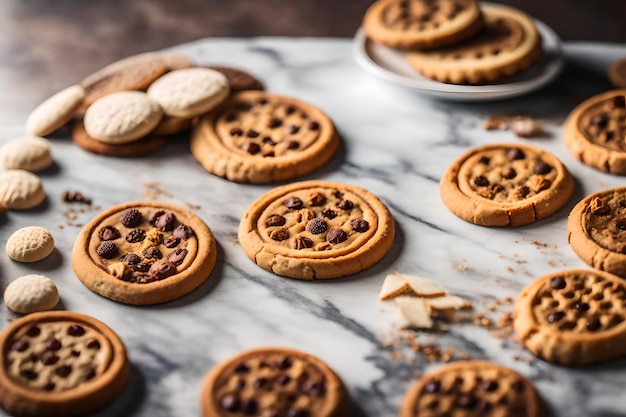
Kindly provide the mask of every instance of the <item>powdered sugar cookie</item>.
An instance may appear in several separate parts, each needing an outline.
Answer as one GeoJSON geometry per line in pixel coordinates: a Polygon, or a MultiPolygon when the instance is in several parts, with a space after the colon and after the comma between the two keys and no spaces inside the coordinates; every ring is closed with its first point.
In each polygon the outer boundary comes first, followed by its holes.
{"type": "Polygon", "coordinates": [[[0,205],[9,209],[27,209],[35,207],[42,203],[45,199],[45,193],[39,177],[27,171],[21,170],[9,170],[0,174],[0,205]]]}
{"type": "Polygon", "coordinates": [[[7,255],[12,259],[21,262],[35,262],[43,259],[50,255],[54,249],[54,239],[51,233],[44,228],[37,226],[28,226],[20,229],[14,232],[7,241],[6,248],[7,255]]]}
{"type": "Polygon", "coordinates": [[[39,171],[50,166],[53,162],[50,150],[50,142],[44,138],[27,136],[11,140],[5,143],[0,149],[0,163],[7,169],[20,169],[33,172],[39,171]]]}
{"type": "Polygon", "coordinates": [[[19,277],[8,285],[4,292],[4,301],[8,308],[16,313],[27,314],[39,311],[44,311],[49,310],[56,306],[59,300],[59,296],[57,288],[53,281],[48,277],[41,275],[32,274],[19,277]]]}
{"type": "Polygon", "coordinates": [[[85,90],[79,85],[73,85],[55,94],[43,102],[32,111],[29,116],[26,123],[26,131],[31,134],[37,136],[44,136],[53,132],[62,126],[70,120],[82,105],[85,97],[85,90]]]}

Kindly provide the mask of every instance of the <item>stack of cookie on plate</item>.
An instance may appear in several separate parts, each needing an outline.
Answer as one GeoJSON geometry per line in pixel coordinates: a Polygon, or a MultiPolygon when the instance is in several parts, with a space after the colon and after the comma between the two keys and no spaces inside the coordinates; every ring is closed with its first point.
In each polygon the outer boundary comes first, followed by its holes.
{"type": "Polygon", "coordinates": [[[479,5],[476,0],[378,0],[367,11],[364,17],[363,26],[368,37],[374,41],[404,52],[409,63],[416,71],[429,78],[442,82],[456,84],[477,84],[494,83],[527,69],[542,56],[541,37],[532,19],[521,11],[501,5],[479,5]]]}

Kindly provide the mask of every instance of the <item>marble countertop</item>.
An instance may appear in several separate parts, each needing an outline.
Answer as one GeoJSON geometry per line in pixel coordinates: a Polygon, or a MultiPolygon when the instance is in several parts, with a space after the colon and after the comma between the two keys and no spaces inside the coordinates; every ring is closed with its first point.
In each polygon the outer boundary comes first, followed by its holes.
{"type": "MultiPolygon", "coordinates": [[[[391,251],[379,264],[354,276],[328,282],[304,282],[278,277],[258,267],[245,256],[236,239],[239,220],[250,203],[272,187],[237,184],[210,175],[191,157],[185,137],[170,141],[165,149],[146,158],[118,159],[88,154],[73,145],[66,130],[51,138],[55,166],[41,175],[49,199],[42,208],[24,212],[6,212],[0,222],[0,242],[21,226],[38,225],[48,228],[56,239],[56,250],[47,260],[34,264],[20,264],[0,256],[0,284],[3,289],[14,278],[27,273],[44,273],[55,279],[62,298],[62,308],[92,315],[109,324],[125,341],[132,364],[132,380],[121,398],[95,416],[199,416],[199,388],[204,375],[215,364],[243,350],[270,344],[291,347],[317,354],[341,375],[349,387],[354,406],[351,416],[393,417],[415,373],[441,366],[415,354],[412,360],[397,356],[385,343],[398,338],[397,318],[391,304],[378,301],[377,295],[385,274],[397,271],[433,278],[451,292],[471,300],[478,310],[494,317],[512,308],[509,304],[492,313],[485,306],[497,299],[516,296],[521,288],[539,276],[564,269],[587,267],[567,245],[565,229],[568,210],[586,194],[624,183],[624,179],[593,170],[574,160],[561,139],[562,124],[569,111],[584,98],[610,88],[603,76],[609,62],[626,54],[626,46],[577,43],[566,45],[567,67],[557,81],[543,90],[518,99],[480,104],[433,101],[377,80],[354,64],[351,40],[260,38],[245,40],[214,39],[202,40],[174,48],[201,63],[229,64],[248,69],[262,79],[270,91],[297,97],[320,107],[335,120],[344,146],[328,166],[307,177],[350,183],[369,189],[387,204],[395,218],[398,233],[391,251]],[[63,191],[78,190],[93,199],[93,206],[105,207],[154,194],[156,186],[159,200],[199,207],[196,211],[214,231],[219,249],[217,265],[209,280],[190,295],[164,305],[135,307],[118,304],[89,291],[75,276],[69,263],[72,245],[81,228],[98,211],[70,212],[81,207],[60,202],[63,191]],[[547,219],[525,227],[497,229],[474,226],[452,215],[439,198],[438,180],[451,161],[471,147],[494,142],[529,143],[553,152],[567,165],[577,181],[574,196],[566,207],[547,219]],[[508,131],[484,132],[482,124],[488,114],[527,114],[541,119],[547,135],[534,139],[519,139],[508,131]]],[[[535,360],[510,339],[494,339],[486,329],[471,325],[452,325],[447,334],[418,336],[418,340],[431,341],[514,368],[534,381],[556,417],[626,416],[626,370],[624,361],[597,367],[570,369],[535,360]]],[[[12,110],[10,93],[0,98],[0,143],[22,134],[27,113],[12,110]]],[[[3,328],[12,315],[2,306],[0,316],[3,328]]]]}

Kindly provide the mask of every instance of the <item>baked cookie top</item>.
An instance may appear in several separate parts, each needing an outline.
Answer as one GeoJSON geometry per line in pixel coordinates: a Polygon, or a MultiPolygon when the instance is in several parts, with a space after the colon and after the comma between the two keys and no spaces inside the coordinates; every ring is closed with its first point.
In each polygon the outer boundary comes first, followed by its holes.
{"type": "Polygon", "coordinates": [[[530,223],[550,215],[564,205],[573,192],[573,181],[565,166],[553,155],[545,151],[527,145],[509,144],[493,144],[471,150],[455,161],[444,174],[440,183],[440,190],[443,201],[454,214],[473,223],[486,226],[517,226],[530,223]]]}
{"type": "Polygon", "coordinates": [[[537,355],[551,361],[567,364],[585,364],[605,361],[626,355],[626,350],[623,346],[626,339],[626,287],[621,279],[605,272],[589,270],[570,270],[547,275],[535,281],[522,291],[515,304],[514,326],[524,345],[537,355]]]}
{"type": "Polygon", "coordinates": [[[443,416],[453,415],[458,417],[483,416],[481,417],[500,416],[537,417],[544,416],[544,406],[541,398],[530,381],[511,369],[487,361],[467,361],[450,364],[426,375],[417,383],[410,388],[405,396],[400,412],[400,417],[443,416]]]}
{"type": "Polygon", "coordinates": [[[75,245],[73,255],[73,266],[78,277],[89,287],[100,294],[118,301],[134,304],[145,304],[168,301],[170,297],[183,295],[175,287],[183,287],[188,292],[207,278],[215,262],[216,251],[213,236],[204,222],[188,210],[170,204],[157,202],[135,202],[113,207],[91,221],[81,233],[75,245]]]}
{"type": "Polygon", "coordinates": [[[485,27],[478,35],[468,40],[443,49],[439,49],[431,51],[411,51],[407,55],[410,64],[417,70],[427,76],[444,82],[476,84],[495,81],[500,78],[510,75],[529,66],[541,56],[541,41],[539,33],[530,17],[516,9],[498,5],[483,7],[485,27]]]}
{"type": "Polygon", "coordinates": [[[262,348],[240,354],[228,360],[211,371],[206,378],[201,393],[202,410],[204,416],[214,416],[235,417],[252,415],[275,416],[301,416],[334,417],[346,416],[349,406],[349,397],[341,379],[326,364],[316,357],[302,352],[281,348],[262,348]]]}
{"type": "Polygon", "coordinates": [[[250,206],[240,224],[239,239],[247,255],[260,266],[280,275],[303,279],[335,278],[363,270],[380,260],[389,249],[393,240],[394,232],[393,220],[388,210],[376,196],[358,187],[342,184],[319,181],[306,181],[276,188],[263,196],[250,206]]]}
{"type": "Polygon", "coordinates": [[[262,91],[243,91],[232,95],[219,109],[206,115],[195,129],[192,136],[191,150],[195,157],[210,172],[234,181],[260,183],[277,181],[301,176],[325,164],[332,156],[339,144],[335,128],[331,120],[319,109],[295,99],[279,96],[262,91]]]}
{"type": "Polygon", "coordinates": [[[363,26],[369,38],[395,48],[432,48],[450,44],[471,37],[483,27],[481,12],[475,0],[379,0],[370,7],[364,17],[363,26]]]}

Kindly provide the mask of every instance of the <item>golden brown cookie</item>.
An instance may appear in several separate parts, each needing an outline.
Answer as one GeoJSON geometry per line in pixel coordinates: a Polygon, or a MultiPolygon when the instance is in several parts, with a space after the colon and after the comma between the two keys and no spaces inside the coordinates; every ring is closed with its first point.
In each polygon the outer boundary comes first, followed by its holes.
{"type": "Polygon", "coordinates": [[[553,155],[543,150],[526,145],[512,144],[493,144],[473,149],[458,158],[445,172],[440,182],[440,192],[442,200],[455,215],[474,224],[485,226],[518,226],[528,224],[551,215],[564,205],[573,193],[573,180],[567,168],[553,155]]]}
{"type": "Polygon", "coordinates": [[[509,7],[498,5],[482,6],[486,27],[476,36],[464,42],[445,48],[429,51],[412,51],[407,54],[407,60],[414,69],[425,76],[441,82],[457,84],[481,84],[499,81],[501,79],[515,74],[529,67],[540,58],[542,51],[541,38],[531,18],[520,11],[509,7]]]}
{"type": "Polygon", "coordinates": [[[547,275],[538,279],[526,287],[516,299],[514,314],[514,329],[522,344],[535,355],[550,362],[566,365],[586,365],[610,361],[626,356],[626,286],[620,278],[609,273],[592,270],[568,270],[547,275]]]}
{"type": "Polygon", "coordinates": [[[607,76],[610,83],[616,88],[626,88],[626,56],[612,63],[609,68],[607,76]]]}
{"type": "Polygon", "coordinates": [[[120,157],[134,157],[146,155],[160,150],[166,144],[166,140],[163,136],[149,135],[137,141],[116,145],[108,144],[90,137],[87,133],[81,120],[77,120],[74,125],[72,131],[72,139],[75,144],[84,150],[92,153],[109,156],[120,157]]]}
{"type": "Polygon", "coordinates": [[[178,133],[184,130],[189,129],[192,125],[192,119],[188,118],[184,118],[173,116],[164,116],[158,126],[154,130],[151,134],[159,136],[166,135],[170,135],[178,133]]]}
{"type": "Polygon", "coordinates": [[[279,275],[305,280],[337,278],[353,274],[368,268],[381,260],[389,250],[393,241],[395,229],[393,218],[385,205],[373,194],[357,186],[321,181],[306,181],[278,187],[261,196],[247,210],[240,224],[238,234],[241,245],[248,257],[261,267],[279,275]]]}
{"type": "Polygon", "coordinates": [[[195,289],[210,276],[216,261],[216,243],[208,226],[197,216],[190,211],[172,204],[146,201],[125,203],[110,208],[91,220],[81,232],[75,242],[72,254],[72,266],[79,279],[91,290],[103,296],[122,303],[140,305],[161,303],[181,297],[195,289]]]}
{"type": "Polygon", "coordinates": [[[439,369],[426,375],[409,389],[405,396],[399,413],[400,417],[497,417],[541,417],[545,415],[544,402],[530,381],[511,369],[486,361],[462,361],[446,365],[439,369]]]}
{"type": "Polygon", "coordinates": [[[623,122],[626,115],[626,89],[609,91],[589,98],[575,108],[568,116],[563,134],[565,143],[574,156],[583,163],[605,172],[621,175],[626,175],[626,143],[623,139],[626,134],[626,127],[623,122]]]}
{"type": "Polygon", "coordinates": [[[594,268],[626,278],[626,187],[620,187],[601,191],[588,196],[575,205],[570,213],[567,226],[568,241],[574,251],[581,259],[594,268]]]}
{"type": "Polygon", "coordinates": [[[191,152],[207,171],[232,181],[255,183],[267,183],[283,181],[303,176],[325,165],[332,157],[338,147],[339,140],[333,123],[328,116],[313,106],[292,98],[276,95],[261,91],[245,91],[234,94],[216,110],[204,116],[194,128],[191,140],[191,152]]]}
{"type": "Polygon", "coordinates": [[[52,417],[84,415],[102,408],[111,402],[122,392],[130,377],[130,367],[122,340],[107,326],[93,317],[68,311],[51,311],[30,314],[15,321],[0,334],[0,350],[2,354],[2,365],[0,369],[0,406],[13,416],[52,417]]]}
{"type": "Polygon", "coordinates": [[[472,37],[483,28],[482,14],[476,0],[378,0],[364,13],[363,28],[370,39],[394,48],[407,49],[429,49],[447,46],[472,37]]]}
{"type": "Polygon", "coordinates": [[[347,417],[350,406],[349,394],[340,377],[320,359],[312,355],[291,349],[271,347],[243,352],[213,368],[206,377],[201,392],[202,417],[227,417],[262,416],[347,417]]]}
{"type": "Polygon", "coordinates": [[[231,92],[235,92],[247,90],[264,90],[263,84],[254,76],[242,70],[233,67],[217,66],[207,66],[206,68],[212,69],[221,73],[227,78],[230,86],[231,92]]]}

